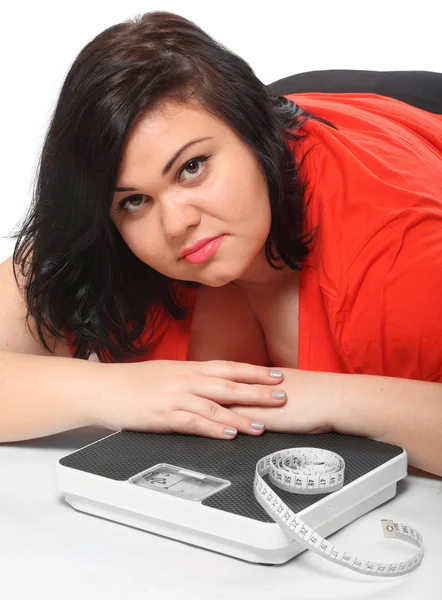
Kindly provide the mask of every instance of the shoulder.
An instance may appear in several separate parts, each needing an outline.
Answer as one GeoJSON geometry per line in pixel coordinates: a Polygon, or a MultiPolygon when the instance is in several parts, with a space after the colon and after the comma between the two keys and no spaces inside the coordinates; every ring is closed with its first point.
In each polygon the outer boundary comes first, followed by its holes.
{"type": "MultiPolygon", "coordinates": [[[[12,257],[8,257],[0,266],[0,350],[20,353],[40,355],[50,355],[51,353],[46,350],[37,339],[35,324],[32,318],[29,319],[30,330],[26,321],[27,309],[25,300],[14,276],[12,257]]],[[[70,357],[71,353],[63,340],[54,341],[51,336],[46,334],[45,338],[48,344],[54,351],[54,355],[70,357]]],[[[20,278],[18,273],[19,283],[20,278]]]]}
{"type": "Polygon", "coordinates": [[[363,130],[364,121],[369,128],[373,124],[388,121],[406,124],[410,127],[410,131],[422,125],[428,130],[434,130],[439,131],[442,124],[442,115],[430,112],[419,108],[406,102],[385,95],[373,93],[362,93],[344,92],[336,93],[312,92],[311,93],[293,94],[287,95],[288,99],[294,101],[302,108],[307,110],[312,114],[330,121],[339,127],[349,124],[353,127],[358,125],[363,130]]]}
{"type": "Polygon", "coordinates": [[[370,262],[372,251],[376,256],[378,244],[399,242],[415,219],[433,212],[431,219],[437,219],[442,210],[442,120],[441,115],[428,115],[415,107],[403,108],[402,102],[370,95],[366,98],[352,100],[366,103],[371,101],[377,110],[368,121],[362,118],[364,110],[355,108],[351,123],[337,130],[310,119],[306,125],[306,141],[300,144],[300,153],[305,148],[309,150],[304,164],[309,202],[306,213],[306,230],[310,231],[317,227],[317,242],[312,256],[313,266],[323,273],[328,293],[337,294],[336,287],[353,264],[365,258],[370,262]],[[387,107],[392,115],[387,127],[387,107]]]}

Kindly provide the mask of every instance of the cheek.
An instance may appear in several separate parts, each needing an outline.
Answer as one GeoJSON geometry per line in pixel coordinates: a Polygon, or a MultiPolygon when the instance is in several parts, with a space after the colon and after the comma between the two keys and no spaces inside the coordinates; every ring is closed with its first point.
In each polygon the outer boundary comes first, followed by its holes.
{"type": "Polygon", "coordinates": [[[257,209],[251,217],[250,222],[252,223],[250,232],[255,244],[253,244],[255,251],[259,251],[266,241],[270,232],[271,224],[271,216],[270,207],[267,201],[267,204],[262,204],[259,209],[257,209]]]}
{"type": "Polygon", "coordinates": [[[239,204],[241,214],[237,215],[242,220],[243,227],[247,227],[252,235],[259,239],[266,238],[269,232],[271,223],[271,211],[269,198],[266,181],[260,172],[255,172],[255,176],[247,181],[243,180],[239,204]]]}
{"type": "Polygon", "coordinates": [[[120,233],[123,239],[132,252],[141,260],[147,264],[155,268],[155,265],[160,264],[164,261],[164,252],[161,252],[161,243],[158,228],[147,227],[145,223],[141,226],[142,218],[139,223],[130,223],[120,228],[120,233]]]}
{"type": "Polygon", "coordinates": [[[250,228],[269,228],[270,218],[271,218],[270,205],[265,177],[261,173],[251,161],[245,163],[239,171],[226,168],[222,177],[217,179],[214,189],[213,206],[217,207],[216,211],[219,216],[229,222],[237,223],[241,229],[250,228]],[[241,173],[251,173],[247,176],[242,176],[241,173]]]}

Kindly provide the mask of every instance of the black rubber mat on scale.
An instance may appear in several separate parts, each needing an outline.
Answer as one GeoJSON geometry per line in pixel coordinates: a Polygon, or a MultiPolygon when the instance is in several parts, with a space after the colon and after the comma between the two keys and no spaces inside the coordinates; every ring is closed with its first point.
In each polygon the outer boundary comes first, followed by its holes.
{"type": "MultiPolygon", "coordinates": [[[[314,447],[329,450],[342,456],[346,465],[344,486],[348,484],[389,461],[403,452],[402,448],[369,439],[333,433],[305,435],[274,433],[268,432],[258,437],[239,435],[234,440],[219,440],[194,436],[171,434],[156,434],[122,431],[102,439],[67,456],[59,461],[61,465],[110,479],[123,481],[159,463],[166,463],[220,478],[229,480],[232,485],[202,501],[204,505],[265,522],[273,521],[256,501],[253,491],[253,484],[256,463],[265,455],[287,448],[300,447],[314,447]]],[[[276,488],[278,495],[294,512],[298,512],[323,498],[327,494],[309,495],[294,494],[276,488]]]]}

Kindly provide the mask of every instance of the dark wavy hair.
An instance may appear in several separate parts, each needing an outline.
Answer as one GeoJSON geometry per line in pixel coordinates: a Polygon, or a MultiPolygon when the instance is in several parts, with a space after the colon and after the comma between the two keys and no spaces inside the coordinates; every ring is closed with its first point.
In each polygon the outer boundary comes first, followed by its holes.
{"type": "Polygon", "coordinates": [[[93,351],[104,362],[128,360],[145,352],[149,342],[140,343],[141,334],[156,325],[152,309],[161,305],[173,319],[184,319],[188,311],[181,302],[176,283],[191,287],[201,285],[195,282],[177,282],[160,274],[137,258],[126,245],[109,215],[127,134],[141,116],[168,99],[184,103],[196,100],[208,112],[222,119],[255,153],[266,177],[271,207],[272,223],[265,250],[268,263],[280,269],[274,261],[281,260],[291,268],[299,269],[308,253],[312,235],[303,236],[304,195],[306,183],[300,179],[300,165],[296,165],[288,142],[302,138],[297,132],[307,118],[316,118],[285,97],[273,96],[246,62],[213,39],[188,19],[166,12],[151,12],[108,28],[84,47],[68,72],[51,119],[39,162],[31,206],[18,231],[13,255],[14,273],[18,284],[18,267],[27,306],[27,324],[33,317],[39,341],[50,351],[45,335],[48,331],[55,339],[73,334],[76,358],[88,358],[93,351]]]}

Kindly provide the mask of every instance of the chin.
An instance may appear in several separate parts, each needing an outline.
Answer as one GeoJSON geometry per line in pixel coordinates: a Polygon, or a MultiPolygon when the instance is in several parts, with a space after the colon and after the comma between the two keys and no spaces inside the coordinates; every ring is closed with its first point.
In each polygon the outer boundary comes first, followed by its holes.
{"type": "Polygon", "coordinates": [[[209,271],[201,275],[197,280],[200,283],[206,286],[215,288],[222,287],[232,282],[237,280],[241,275],[241,271],[237,268],[233,271],[221,273],[219,272],[215,272],[215,268],[212,272],[209,271]]]}
{"type": "Polygon", "coordinates": [[[208,278],[204,278],[198,279],[198,282],[208,287],[210,287],[217,288],[222,287],[234,281],[234,279],[227,277],[226,278],[222,277],[213,278],[207,277],[208,278]]]}

